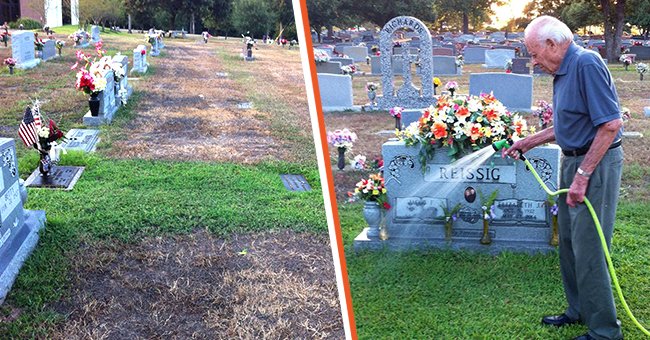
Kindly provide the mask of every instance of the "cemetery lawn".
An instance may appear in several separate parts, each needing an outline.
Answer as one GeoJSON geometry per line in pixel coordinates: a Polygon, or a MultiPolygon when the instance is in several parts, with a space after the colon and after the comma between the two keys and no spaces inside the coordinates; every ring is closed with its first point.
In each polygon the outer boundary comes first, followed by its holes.
{"type": "MultiPolygon", "coordinates": [[[[120,108],[111,126],[102,126],[97,153],[89,155],[73,152],[63,157],[61,165],[85,166],[85,170],[72,192],[30,189],[26,209],[46,210],[47,223],[37,247],[25,264],[4,304],[0,308],[0,338],[260,338],[319,338],[344,336],[317,166],[298,50],[287,51],[276,46],[260,46],[256,63],[245,63],[237,58],[242,44],[238,39],[212,39],[208,45],[198,44],[199,35],[183,40],[166,39],[165,57],[148,57],[150,73],[129,79],[135,91],[127,106],[120,108]],[[303,174],[313,189],[309,192],[291,192],[284,188],[279,175],[303,174]],[[252,102],[252,109],[237,109],[240,102],[252,102]],[[282,95],[277,98],[267,92],[270,85],[282,95]],[[281,63],[290,70],[273,70],[271,65],[281,63]]],[[[81,118],[87,110],[87,97],[74,91],[74,75],[69,68],[74,62],[74,50],[66,45],[63,57],[10,77],[2,72],[0,79],[14,95],[0,97],[0,136],[14,138],[28,98],[40,98],[43,110],[65,130],[82,127],[81,118]]],[[[141,34],[101,33],[106,48],[132,57],[130,51],[144,40],[141,34]]],[[[37,167],[37,154],[18,143],[19,173],[24,179],[37,167]]],[[[63,37],[70,33],[67,27],[54,30],[63,37]]],[[[0,49],[0,57],[6,57],[7,49],[0,49]]]]}
{"type": "MultiPolygon", "coordinates": [[[[558,329],[541,326],[541,316],[563,312],[565,305],[557,255],[529,255],[506,253],[496,256],[447,251],[375,252],[355,252],[352,247],[353,241],[366,225],[362,215],[362,204],[346,202],[347,194],[361,178],[367,178],[370,171],[336,170],[336,150],[329,150],[336,192],[357,329],[360,339],[426,338],[481,339],[567,339],[586,333],[586,327],[579,325],[558,329]]],[[[623,179],[614,236],[612,256],[625,298],[636,317],[647,329],[650,324],[650,260],[647,255],[650,250],[650,208],[650,150],[647,145],[650,134],[650,119],[643,117],[643,106],[649,106],[650,81],[639,81],[637,72],[627,71],[619,64],[609,64],[622,104],[631,110],[631,119],[625,123],[625,131],[639,131],[645,136],[640,139],[625,139],[623,145],[625,156],[623,179]]],[[[344,112],[324,113],[327,131],[349,127],[359,137],[351,152],[347,153],[348,161],[360,153],[369,160],[381,155],[381,146],[391,135],[376,132],[394,129],[394,119],[385,112],[344,112]]],[[[368,103],[364,87],[368,80],[382,85],[379,76],[355,75],[353,82],[355,105],[368,103]]],[[[552,101],[552,77],[536,77],[534,81],[534,100],[552,101]]],[[[618,317],[622,322],[625,338],[639,339],[644,337],[628,317],[617,298],[618,317]]],[[[442,84],[453,79],[460,84],[460,93],[466,93],[469,85],[469,72],[485,72],[479,65],[466,65],[462,76],[442,78],[442,84]]],[[[537,118],[528,116],[529,125],[538,125],[537,118]]],[[[361,70],[369,73],[369,67],[363,64],[361,70]]]]}

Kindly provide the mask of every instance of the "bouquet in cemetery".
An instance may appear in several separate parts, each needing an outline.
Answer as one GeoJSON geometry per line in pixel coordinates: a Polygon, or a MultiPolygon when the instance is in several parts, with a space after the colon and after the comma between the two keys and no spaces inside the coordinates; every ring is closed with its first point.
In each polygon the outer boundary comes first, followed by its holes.
{"type": "Polygon", "coordinates": [[[8,66],[9,67],[15,67],[15,66],[17,62],[14,58],[9,57],[9,58],[4,59],[4,64],[8,66]]]}
{"type": "Polygon", "coordinates": [[[352,161],[350,162],[351,166],[354,170],[362,170],[366,169],[366,156],[362,155],[356,155],[352,161]]]}
{"type": "Polygon", "coordinates": [[[75,88],[83,92],[88,95],[95,95],[99,93],[105,89],[107,84],[105,78],[102,76],[96,76],[92,75],[87,69],[82,69],[77,72],[77,79],[75,84],[75,88]]]}
{"type": "Polygon", "coordinates": [[[352,65],[347,65],[341,66],[341,70],[344,75],[351,75],[355,74],[357,69],[356,65],[352,65]]]}
{"type": "Polygon", "coordinates": [[[327,140],[329,144],[335,147],[340,148],[351,149],[354,143],[357,139],[356,133],[350,131],[350,130],[346,128],[341,130],[336,130],[327,134],[327,140]]]}
{"type": "Polygon", "coordinates": [[[462,55],[458,55],[456,58],[455,62],[458,67],[462,67],[464,64],[464,57],[462,55]]]}
{"type": "Polygon", "coordinates": [[[114,79],[116,83],[120,82],[125,75],[124,66],[123,68],[122,64],[115,63],[111,63],[110,66],[110,67],[112,70],[114,75],[114,79]]]}
{"type": "Polygon", "coordinates": [[[513,64],[512,60],[508,60],[506,63],[504,68],[506,73],[511,73],[512,71],[513,64]]]}
{"type": "Polygon", "coordinates": [[[356,184],[355,187],[354,192],[348,192],[349,201],[352,202],[356,201],[360,199],[366,201],[373,201],[378,202],[381,207],[387,210],[391,207],[387,200],[387,190],[385,187],[384,179],[380,173],[375,174],[371,174],[368,179],[363,179],[356,184]]]}
{"type": "Polygon", "coordinates": [[[538,100],[538,108],[533,112],[539,119],[541,129],[545,129],[552,124],[553,120],[553,110],[551,104],[550,104],[543,100],[538,100]]]}
{"type": "Polygon", "coordinates": [[[366,87],[366,91],[369,92],[374,92],[378,89],[378,85],[373,82],[367,82],[366,87]]]}
{"type": "Polygon", "coordinates": [[[39,151],[41,155],[42,168],[48,173],[52,163],[57,164],[59,157],[61,151],[65,152],[57,142],[62,139],[65,141],[64,133],[58,127],[54,121],[48,118],[40,112],[40,104],[37,99],[32,105],[27,107],[22,120],[20,124],[18,134],[20,138],[27,147],[32,147],[39,151]]]}
{"type": "Polygon", "coordinates": [[[412,123],[402,131],[396,133],[398,138],[408,146],[421,144],[420,159],[422,166],[433,156],[436,148],[443,147],[449,147],[448,156],[458,159],[468,151],[475,151],[505,138],[518,138],[528,134],[527,122],[517,114],[510,113],[501,102],[491,94],[483,93],[479,96],[468,96],[462,95],[451,97],[444,95],[440,96],[437,103],[424,110],[419,120],[412,123]]]}
{"type": "Polygon", "coordinates": [[[620,58],[619,56],[619,61],[623,63],[626,66],[628,66],[632,64],[632,56],[627,54],[621,54],[620,58]]]}
{"type": "Polygon", "coordinates": [[[648,72],[648,65],[644,63],[639,63],[636,65],[636,69],[637,71],[640,75],[640,79],[642,82],[644,75],[644,73],[648,72]]]}
{"type": "Polygon", "coordinates": [[[389,110],[389,114],[393,117],[397,118],[401,118],[402,113],[404,109],[403,107],[394,107],[389,110]]]}
{"type": "Polygon", "coordinates": [[[458,86],[457,82],[455,81],[450,81],[445,84],[445,89],[450,92],[452,97],[453,97],[455,91],[457,90],[458,86]]]}
{"type": "Polygon", "coordinates": [[[314,49],[314,58],[316,63],[321,63],[328,62],[330,59],[329,55],[325,50],[319,49],[314,49]]]}
{"type": "Polygon", "coordinates": [[[44,47],[44,43],[42,39],[38,38],[36,38],[34,42],[35,48],[38,51],[42,51],[44,47]]]}
{"type": "Polygon", "coordinates": [[[65,41],[61,40],[56,40],[55,44],[57,48],[58,50],[59,48],[59,52],[65,45],[65,41]]]}
{"type": "Polygon", "coordinates": [[[75,44],[78,44],[85,38],[87,41],[89,37],[88,33],[82,30],[80,30],[71,34],[68,38],[72,39],[73,40],[75,44]]]}

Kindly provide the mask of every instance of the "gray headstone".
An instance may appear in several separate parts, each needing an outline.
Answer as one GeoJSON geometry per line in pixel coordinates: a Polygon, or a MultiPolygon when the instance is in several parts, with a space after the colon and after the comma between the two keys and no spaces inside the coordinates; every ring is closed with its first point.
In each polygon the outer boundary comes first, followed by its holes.
{"type": "Polygon", "coordinates": [[[530,60],[529,58],[515,58],[511,60],[513,64],[512,67],[512,72],[516,74],[530,74],[530,70],[528,66],[527,65],[530,60]]]}
{"type": "Polygon", "coordinates": [[[381,73],[381,58],[377,56],[371,56],[371,74],[374,75],[380,75],[381,73]]]}
{"type": "Polygon", "coordinates": [[[128,84],[128,57],[124,55],[115,55],[112,60],[113,63],[118,64],[122,67],[124,71],[124,75],[119,83],[115,84],[116,90],[116,101],[119,106],[123,101],[122,94],[126,95],[125,96],[124,100],[128,100],[131,95],[133,91],[132,87],[128,84]],[[127,92],[121,92],[120,89],[125,89],[127,92]]]}
{"type": "Polygon", "coordinates": [[[343,48],[344,54],[351,58],[356,62],[365,62],[366,58],[368,55],[367,51],[367,47],[359,46],[346,46],[344,47],[343,48]]]}
{"type": "Polygon", "coordinates": [[[342,66],[341,62],[322,62],[316,64],[317,73],[322,74],[342,74],[341,67],[342,66]]]}
{"type": "MultiPolygon", "coordinates": [[[[382,155],[385,162],[384,177],[391,209],[386,213],[386,224],[390,238],[381,244],[393,248],[446,247],[442,205],[449,208],[461,203],[457,220],[453,223],[451,248],[456,249],[465,249],[498,253],[505,250],[523,252],[547,252],[555,250],[548,244],[551,237],[551,214],[546,204],[547,196],[523,162],[510,159],[502,159],[499,154],[495,154],[485,162],[472,169],[466,165],[460,170],[448,156],[446,148],[436,149],[433,158],[427,163],[423,173],[419,159],[420,146],[408,147],[399,141],[389,141],[382,146],[382,155]],[[486,196],[498,190],[494,211],[497,216],[488,223],[493,241],[490,245],[480,245],[483,226],[482,219],[483,212],[479,192],[486,196]]],[[[526,155],[547,185],[552,188],[557,188],[559,183],[560,149],[555,144],[532,149],[526,155]]],[[[371,248],[381,241],[368,239],[366,229],[355,241],[355,248],[371,248]]]]}
{"type": "Polygon", "coordinates": [[[334,55],[334,48],[329,46],[319,46],[321,47],[317,47],[317,48],[322,50],[326,52],[330,57],[333,57],[334,55]]]}
{"type": "Polygon", "coordinates": [[[451,48],[441,47],[437,47],[432,49],[432,52],[434,56],[453,56],[454,54],[452,49],[451,48]]]}
{"type": "Polygon", "coordinates": [[[42,53],[42,61],[46,61],[53,58],[57,56],[56,51],[55,40],[47,39],[49,40],[44,40],[44,45],[42,53]]]}
{"type": "Polygon", "coordinates": [[[382,84],[383,93],[378,99],[379,107],[385,109],[396,106],[400,106],[405,108],[426,107],[436,101],[433,95],[433,77],[432,46],[431,35],[426,25],[414,17],[402,16],[391,19],[380,31],[380,40],[382,84]],[[418,36],[420,41],[419,54],[415,58],[406,51],[401,55],[403,71],[402,77],[403,82],[399,89],[394,89],[393,54],[393,36],[395,32],[406,28],[410,29],[414,36],[418,36]],[[420,70],[416,70],[416,76],[420,77],[422,88],[418,89],[412,83],[412,67],[418,61],[420,70]]]}
{"type": "Polygon", "coordinates": [[[29,69],[38,65],[42,61],[35,58],[34,41],[34,33],[29,31],[17,31],[12,33],[11,38],[12,58],[16,60],[16,68],[23,69],[29,69]]]}
{"type": "Polygon", "coordinates": [[[42,211],[32,211],[23,209],[26,199],[26,190],[19,181],[18,167],[14,139],[8,138],[0,138],[0,151],[3,159],[2,168],[0,172],[0,218],[1,222],[0,231],[0,304],[4,301],[14,282],[24,262],[35,247],[38,241],[38,231],[44,227],[46,214],[42,211]]]}
{"type": "Polygon", "coordinates": [[[467,46],[464,50],[463,54],[464,58],[464,64],[485,64],[485,51],[490,49],[486,47],[472,46],[467,46]]]}
{"type": "Polygon", "coordinates": [[[450,56],[432,56],[433,63],[433,67],[434,75],[437,76],[458,75],[460,70],[456,64],[456,57],[450,56]]]}
{"type": "Polygon", "coordinates": [[[131,72],[146,73],[148,66],[146,59],[146,47],[143,45],[138,45],[133,51],[133,67],[131,71],[131,72]],[[143,56],[142,51],[145,51],[144,55],[143,56]]]}
{"type": "Polygon", "coordinates": [[[533,74],[536,75],[549,75],[549,74],[543,71],[538,65],[534,65],[533,70],[533,74]]]}
{"type": "Polygon", "coordinates": [[[66,135],[67,142],[63,143],[62,147],[67,150],[78,150],[86,152],[94,152],[97,144],[100,140],[99,135],[100,130],[88,129],[70,129],[66,135]]]}
{"type": "Polygon", "coordinates": [[[106,89],[100,93],[100,101],[99,116],[92,116],[89,110],[83,118],[83,124],[87,126],[98,126],[104,124],[110,124],[115,113],[118,109],[115,96],[113,71],[110,71],[105,74],[106,83],[106,89]]]}
{"type": "Polygon", "coordinates": [[[353,46],[353,44],[351,43],[340,43],[335,45],[334,50],[336,53],[340,53],[345,54],[344,49],[344,47],[349,46],[353,46]]]}
{"type": "Polygon", "coordinates": [[[490,68],[501,68],[501,69],[505,68],[507,62],[515,58],[515,54],[514,50],[504,49],[492,49],[485,51],[485,67],[490,68]]]}
{"type": "Polygon", "coordinates": [[[491,93],[506,106],[509,111],[514,112],[531,112],[533,97],[533,77],[529,75],[512,74],[504,73],[475,73],[470,75],[469,95],[479,95],[482,93],[491,93]]]}
{"type": "Polygon", "coordinates": [[[650,46],[631,46],[629,47],[630,51],[629,54],[636,54],[636,59],[639,60],[650,60],[650,46]]]}
{"type": "Polygon", "coordinates": [[[405,127],[409,126],[410,124],[419,120],[419,119],[422,115],[422,110],[420,109],[406,109],[402,111],[401,119],[400,120],[402,125],[405,127]]]}
{"type": "Polygon", "coordinates": [[[98,42],[101,40],[100,35],[100,30],[98,26],[94,25],[91,28],[91,41],[94,43],[98,42]]]}
{"type": "MultiPolygon", "coordinates": [[[[344,58],[336,57],[332,57],[331,59],[330,57],[330,62],[338,62],[343,66],[349,65],[353,65],[355,61],[351,58],[344,58]]],[[[365,63],[365,58],[364,61],[365,63]]],[[[339,72],[340,74],[340,69],[339,72]]],[[[326,73],[328,73],[327,71],[326,73]]]]}
{"type": "Polygon", "coordinates": [[[345,75],[325,74],[317,73],[320,94],[322,103],[323,111],[341,111],[348,110],[353,108],[353,102],[352,79],[349,75],[345,75]]]}

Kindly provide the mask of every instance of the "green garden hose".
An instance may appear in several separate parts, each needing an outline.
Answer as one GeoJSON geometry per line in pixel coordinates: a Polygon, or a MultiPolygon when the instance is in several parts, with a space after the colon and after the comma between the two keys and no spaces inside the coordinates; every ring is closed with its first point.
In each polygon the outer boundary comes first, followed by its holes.
{"type": "MultiPolygon", "coordinates": [[[[585,195],[584,202],[592,216],[601,242],[602,247],[608,266],[610,274],[619,298],[627,314],[637,327],[646,335],[650,336],[650,332],[643,327],[637,320],[632,313],[624,298],[621,288],[619,284],[603,232],[598,218],[588,198],[585,195]]],[[[549,196],[556,196],[568,192],[570,189],[560,189],[556,191],[551,191],[544,183],[529,161],[522,154],[521,158],[544,190],[549,196]]]]}

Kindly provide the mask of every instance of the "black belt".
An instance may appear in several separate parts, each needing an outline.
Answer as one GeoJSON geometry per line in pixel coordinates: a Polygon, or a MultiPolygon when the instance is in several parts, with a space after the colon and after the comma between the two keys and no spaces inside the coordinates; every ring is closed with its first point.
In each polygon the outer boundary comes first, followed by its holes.
{"type": "MultiPolygon", "coordinates": [[[[562,153],[566,156],[573,156],[575,157],[585,155],[589,150],[591,146],[591,143],[585,147],[573,150],[564,150],[563,148],[562,153]]],[[[613,149],[618,147],[621,146],[622,142],[620,139],[616,141],[609,147],[609,149],[613,149]]]]}

